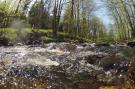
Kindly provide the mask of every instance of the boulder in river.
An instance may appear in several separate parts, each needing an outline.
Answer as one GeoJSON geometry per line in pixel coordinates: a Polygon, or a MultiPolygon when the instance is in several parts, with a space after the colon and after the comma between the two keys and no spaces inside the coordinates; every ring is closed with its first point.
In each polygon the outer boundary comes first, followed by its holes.
{"type": "Polygon", "coordinates": [[[135,47],[135,42],[129,42],[128,41],[127,46],[131,47],[135,47]]]}
{"type": "Polygon", "coordinates": [[[93,64],[97,63],[100,59],[106,56],[106,54],[102,53],[97,53],[90,51],[86,51],[88,52],[82,52],[78,53],[77,60],[84,60],[88,62],[89,64],[93,64]]]}
{"type": "Polygon", "coordinates": [[[103,46],[107,46],[107,47],[111,45],[109,43],[105,43],[103,42],[101,43],[96,43],[95,46],[99,47],[103,46]]]}
{"type": "Polygon", "coordinates": [[[91,46],[91,44],[89,43],[82,43],[81,46],[86,47],[87,46],[91,46]]]}
{"type": "Polygon", "coordinates": [[[126,63],[126,59],[123,57],[119,55],[113,54],[111,55],[109,55],[101,59],[100,64],[100,66],[104,68],[106,70],[112,69],[123,70],[127,70],[126,66],[124,65],[128,65],[126,63]]]}
{"type": "Polygon", "coordinates": [[[77,47],[75,44],[71,43],[62,43],[57,45],[58,47],[59,48],[66,51],[75,51],[77,47]]]}

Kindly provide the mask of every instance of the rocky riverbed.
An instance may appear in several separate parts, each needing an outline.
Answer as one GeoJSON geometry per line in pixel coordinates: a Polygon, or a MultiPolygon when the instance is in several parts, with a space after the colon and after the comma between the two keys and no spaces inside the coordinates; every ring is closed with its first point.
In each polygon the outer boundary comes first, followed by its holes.
{"type": "Polygon", "coordinates": [[[135,68],[134,66],[131,70],[130,66],[131,62],[134,62],[132,60],[135,55],[135,48],[130,46],[126,44],[104,44],[86,43],[80,44],[66,43],[62,42],[64,43],[50,43],[42,45],[35,46],[29,45],[31,46],[22,46],[0,47],[0,89],[135,89],[134,84],[134,80],[135,68]]]}

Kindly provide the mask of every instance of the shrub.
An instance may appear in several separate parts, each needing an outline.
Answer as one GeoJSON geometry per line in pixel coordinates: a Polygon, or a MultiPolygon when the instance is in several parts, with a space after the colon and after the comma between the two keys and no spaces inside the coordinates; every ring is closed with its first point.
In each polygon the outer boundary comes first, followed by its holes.
{"type": "Polygon", "coordinates": [[[36,44],[41,44],[42,42],[42,33],[40,33],[37,29],[33,29],[30,33],[27,34],[25,42],[27,45],[36,44]]]}
{"type": "Polygon", "coordinates": [[[9,42],[9,40],[6,36],[6,32],[3,30],[1,30],[0,33],[0,45],[2,45],[7,46],[9,42]]]}

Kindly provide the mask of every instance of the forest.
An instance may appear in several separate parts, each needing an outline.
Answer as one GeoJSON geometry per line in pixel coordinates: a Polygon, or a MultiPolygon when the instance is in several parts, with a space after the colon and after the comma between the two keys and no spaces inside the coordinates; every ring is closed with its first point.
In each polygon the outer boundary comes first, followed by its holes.
{"type": "Polygon", "coordinates": [[[1,32],[0,40],[6,42],[0,42],[7,45],[9,44],[7,43],[14,42],[23,41],[23,44],[26,44],[31,43],[37,39],[39,42],[36,43],[41,43],[57,41],[68,41],[89,42],[100,42],[104,41],[111,42],[127,40],[134,40],[135,30],[134,21],[135,15],[134,17],[135,10],[134,5],[134,1],[132,0],[119,0],[121,1],[115,0],[114,1],[108,0],[103,0],[104,4],[105,4],[104,7],[106,7],[108,12],[109,17],[113,20],[113,21],[114,22],[109,24],[108,29],[103,22],[99,17],[95,15],[95,12],[101,7],[97,7],[95,1],[93,0],[11,0],[13,1],[8,0],[4,0],[0,2],[0,29],[1,27],[0,34],[1,32]]]}
{"type": "Polygon", "coordinates": [[[0,0],[0,89],[135,89],[135,0],[0,0]]]}

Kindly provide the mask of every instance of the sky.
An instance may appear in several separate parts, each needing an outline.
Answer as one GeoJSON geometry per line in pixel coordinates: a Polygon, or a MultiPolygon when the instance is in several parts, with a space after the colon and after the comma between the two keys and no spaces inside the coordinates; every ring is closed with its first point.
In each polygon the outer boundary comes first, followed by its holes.
{"type": "Polygon", "coordinates": [[[109,15],[107,14],[109,14],[104,2],[103,2],[100,0],[95,0],[96,5],[97,7],[97,11],[95,13],[101,20],[105,25],[106,27],[110,27],[108,26],[113,23],[113,21],[109,15]]]}

